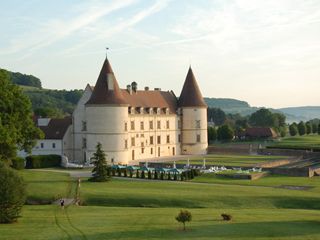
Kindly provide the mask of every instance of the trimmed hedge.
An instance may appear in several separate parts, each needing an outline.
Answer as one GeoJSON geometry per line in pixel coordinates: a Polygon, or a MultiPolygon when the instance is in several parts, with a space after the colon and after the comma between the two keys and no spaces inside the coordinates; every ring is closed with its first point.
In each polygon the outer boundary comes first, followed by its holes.
{"type": "Polygon", "coordinates": [[[17,170],[20,170],[25,168],[25,159],[21,157],[17,157],[11,160],[11,167],[17,170]]]}
{"type": "Polygon", "coordinates": [[[280,144],[278,145],[270,146],[266,146],[267,149],[282,149],[287,150],[285,149],[292,150],[301,150],[305,151],[308,150],[306,151],[320,152],[320,147],[318,146],[302,146],[296,145],[298,146],[281,145],[280,144]]]}
{"type": "Polygon", "coordinates": [[[59,167],[61,163],[61,156],[57,155],[32,155],[27,157],[26,158],[26,168],[42,168],[55,167],[59,167]]]}

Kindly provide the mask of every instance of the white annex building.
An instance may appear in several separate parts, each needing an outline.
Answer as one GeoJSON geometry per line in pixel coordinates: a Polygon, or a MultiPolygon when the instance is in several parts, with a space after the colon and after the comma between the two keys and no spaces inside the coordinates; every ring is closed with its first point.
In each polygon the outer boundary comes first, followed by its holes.
{"type": "Polygon", "coordinates": [[[32,154],[58,154],[67,157],[70,162],[83,163],[88,163],[95,152],[97,143],[101,143],[109,162],[126,164],[131,160],[135,160],[187,154],[205,154],[207,150],[207,108],[191,68],[188,72],[179,98],[171,91],[162,91],[156,88],[152,90],[146,87],[142,90],[138,90],[137,83],[133,82],[124,89],[120,88],[107,58],[104,62],[95,86],[87,85],[84,92],[75,109],[71,118],[42,120],[39,127],[45,132],[45,139],[39,140],[37,145],[33,150],[32,154]]]}

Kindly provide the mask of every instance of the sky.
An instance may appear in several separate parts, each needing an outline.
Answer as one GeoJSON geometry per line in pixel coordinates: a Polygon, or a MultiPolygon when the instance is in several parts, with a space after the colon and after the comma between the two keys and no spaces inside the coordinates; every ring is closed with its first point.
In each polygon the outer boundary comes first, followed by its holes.
{"type": "Polygon", "coordinates": [[[57,0],[53,1],[37,0],[20,1],[14,0],[1,1],[0,27],[2,31],[0,39],[0,68],[36,76],[41,79],[44,88],[65,89],[84,89],[87,83],[94,85],[106,55],[106,47],[108,47],[108,56],[119,84],[123,88],[134,80],[140,89],[146,86],[153,88],[158,87],[164,90],[173,90],[179,97],[189,66],[191,65],[203,95],[207,97],[222,98],[233,98],[246,101],[251,105],[277,108],[295,106],[320,106],[320,0],[124,0],[57,0]]]}

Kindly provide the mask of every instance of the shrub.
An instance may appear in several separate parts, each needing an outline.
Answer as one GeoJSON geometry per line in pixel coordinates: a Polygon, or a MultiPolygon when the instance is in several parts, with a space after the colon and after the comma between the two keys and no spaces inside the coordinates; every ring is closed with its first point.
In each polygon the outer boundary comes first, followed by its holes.
{"type": "Polygon", "coordinates": [[[168,180],[171,180],[171,175],[169,171],[168,174],[168,180]]]}
{"type": "Polygon", "coordinates": [[[112,176],[115,176],[116,172],[116,170],[112,168],[111,172],[112,170],[112,176]]]}
{"type": "Polygon", "coordinates": [[[191,212],[190,212],[187,210],[180,210],[180,213],[175,218],[177,221],[182,223],[183,224],[183,228],[184,232],[186,230],[185,225],[186,222],[190,222],[192,220],[192,216],[191,212]]]}
{"type": "Polygon", "coordinates": [[[158,172],[156,170],[154,174],[154,179],[157,180],[158,178],[158,172]]]}
{"type": "Polygon", "coordinates": [[[231,221],[232,220],[232,216],[229,214],[221,214],[222,217],[224,221],[231,221]]]}
{"type": "Polygon", "coordinates": [[[174,176],[174,180],[177,181],[177,174],[175,172],[174,176]]]}
{"type": "Polygon", "coordinates": [[[25,168],[25,159],[20,157],[17,157],[11,160],[11,164],[12,162],[11,167],[15,169],[20,170],[25,168]]]}
{"type": "Polygon", "coordinates": [[[141,178],[144,179],[145,179],[145,172],[143,170],[141,173],[141,178]]]}
{"type": "Polygon", "coordinates": [[[41,168],[56,167],[60,166],[61,162],[61,156],[57,155],[32,155],[27,157],[26,158],[26,168],[41,168]]]}
{"type": "Polygon", "coordinates": [[[160,180],[164,180],[164,173],[162,171],[160,174],[160,180]]]}
{"type": "Polygon", "coordinates": [[[119,167],[117,170],[117,174],[120,178],[121,176],[121,169],[119,167]]]}
{"type": "Polygon", "coordinates": [[[124,169],[124,177],[127,177],[127,171],[128,170],[124,169]]]}
{"type": "Polygon", "coordinates": [[[152,179],[152,176],[151,171],[148,171],[148,179],[152,179]]]}
{"type": "Polygon", "coordinates": [[[130,178],[134,177],[133,176],[133,171],[131,170],[130,169],[129,174],[130,178]]]}
{"type": "Polygon", "coordinates": [[[25,189],[25,184],[22,178],[18,175],[16,171],[4,166],[0,167],[0,223],[11,223],[17,221],[17,218],[19,218],[22,207],[25,201],[26,192],[25,189]]]}
{"type": "Polygon", "coordinates": [[[136,178],[140,178],[139,170],[137,170],[136,173],[136,178]]]}

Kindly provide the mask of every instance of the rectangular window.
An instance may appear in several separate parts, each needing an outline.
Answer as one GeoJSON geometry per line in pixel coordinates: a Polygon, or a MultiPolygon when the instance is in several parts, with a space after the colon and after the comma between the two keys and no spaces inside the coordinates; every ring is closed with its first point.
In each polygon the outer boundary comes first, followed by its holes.
{"type": "Polygon", "coordinates": [[[153,121],[149,121],[149,129],[152,130],[153,128],[153,121]]]}
{"type": "Polygon", "coordinates": [[[178,120],[178,129],[181,129],[181,122],[182,121],[178,120]]]}
{"type": "Polygon", "coordinates": [[[44,143],[40,143],[40,147],[43,148],[44,148],[44,143]]]}
{"type": "Polygon", "coordinates": [[[127,130],[127,125],[128,125],[126,121],[124,125],[124,130],[127,131],[128,129],[127,130]]]}
{"type": "Polygon", "coordinates": [[[196,120],[196,128],[201,128],[200,120],[196,120]]]}
{"type": "Polygon", "coordinates": [[[170,143],[170,135],[167,135],[166,138],[166,142],[169,143],[170,143]]]}
{"type": "Polygon", "coordinates": [[[141,148],[141,153],[144,154],[144,148],[141,148]]]}
{"type": "Polygon", "coordinates": [[[144,130],[144,122],[142,120],[140,123],[140,130],[144,130]]]}
{"type": "Polygon", "coordinates": [[[166,128],[169,129],[170,127],[170,123],[168,119],[166,122],[166,128]]]}
{"type": "Polygon", "coordinates": [[[52,143],[52,148],[56,148],[56,144],[54,143],[52,143]]]}
{"type": "Polygon", "coordinates": [[[150,149],[150,154],[153,154],[153,148],[150,149]]]}
{"type": "Polygon", "coordinates": [[[133,136],[131,139],[131,146],[135,146],[135,138],[133,136]]]}
{"type": "Polygon", "coordinates": [[[87,143],[86,138],[83,138],[82,141],[82,147],[85,148],[87,147],[87,143]]]}
{"type": "Polygon", "coordinates": [[[157,136],[157,144],[161,144],[161,136],[157,136]]]}
{"type": "Polygon", "coordinates": [[[125,140],[125,149],[128,149],[128,140],[125,140]]]}
{"type": "Polygon", "coordinates": [[[153,145],[154,143],[153,136],[150,136],[150,145],[153,145]]]}
{"type": "Polygon", "coordinates": [[[157,121],[157,129],[161,129],[161,121],[157,121]]]}
{"type": "Polygon", "coordinates": [[[85,121],[82,121],[82,131],[87,131],[87,125],[85,121]]]}
{"type": "Polygon", "coordinates": [[[179,134],[178,137],[178,142],[181,143],[181,134],[179,134]]]}
{"type": "Polygon", "coordinates": [[[201,137],[200,134],[197,134],[197,139],[196,139],[198,143],[201,141],[201,137]]]}
{"type": "Polygon", "coordinates": [[[131,130],[135,130],[135,122],[133,121],[131,121],[131,130]]]}

